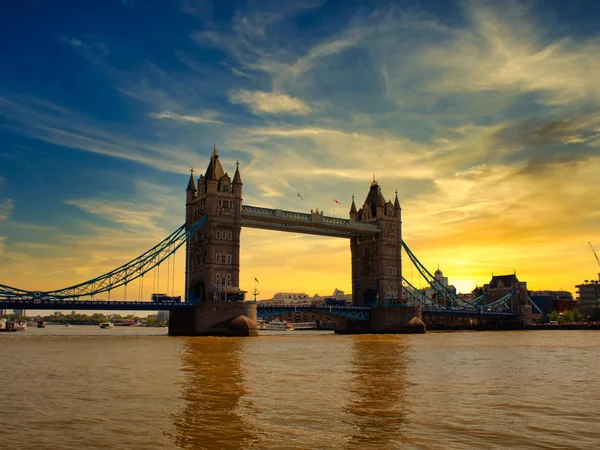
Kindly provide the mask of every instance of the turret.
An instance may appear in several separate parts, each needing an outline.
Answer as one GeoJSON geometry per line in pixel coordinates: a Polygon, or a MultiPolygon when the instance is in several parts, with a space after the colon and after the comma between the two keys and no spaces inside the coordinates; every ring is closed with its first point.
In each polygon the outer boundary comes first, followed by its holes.
{"type": "Polygon", "coordinates": [[[233,180],[232,184],[234,196],[241,199],[242,197],[242,187],[243,185],[239,169],[239,161],[240,160],[236,161],[236,169],[233,180]]]}
{"type": "Polygon", "coordinates": [[[352,197],[352,202],[350,210],[350,219],[352,220],[356,220],[358,219],[358,215],[355,203],[355,198],[353,194],[352,197]]]}
{"type": "Polygon", "coordinates": [[[188,203],[192,201],[196,196],[197,194],[197,190],[193,174],[194,173],[193,166],[190,170],[190,176],[188,184],[186,190],[187,197],[187,201],[188,203]]]}

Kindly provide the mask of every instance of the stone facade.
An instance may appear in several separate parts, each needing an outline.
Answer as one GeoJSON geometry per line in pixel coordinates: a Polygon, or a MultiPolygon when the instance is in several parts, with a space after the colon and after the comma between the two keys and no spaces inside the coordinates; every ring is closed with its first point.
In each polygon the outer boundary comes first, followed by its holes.
{"type": "Polygon", "coordinates": [[[385,201],[378,183],[374,179],[363,205],[358,211],[353,198],[349,219],[361,222],[378,222],[381,232],[376,234],[368,233],[352,238],[350,243],[352,263],[353,304],[359,306],[373,306],[385,303],[399,303],[402,286],[401,249],[401,210],[396,191],[395,203],[385,201]]]}
{"type": "Polygon", "coordinates": [[[186,301],[204,302],[209,301],[239,301],[244,299],[244,291],[239,290],[239,269],[242,199],[242,184],[238,164],[233,179],[224,171],[215,147],[205,174],[200,176],[196,182],[192,171],[186,192],[186,225],[190,227],[208,213],[207,221],[189,242],[186,248],[186,301]]]}

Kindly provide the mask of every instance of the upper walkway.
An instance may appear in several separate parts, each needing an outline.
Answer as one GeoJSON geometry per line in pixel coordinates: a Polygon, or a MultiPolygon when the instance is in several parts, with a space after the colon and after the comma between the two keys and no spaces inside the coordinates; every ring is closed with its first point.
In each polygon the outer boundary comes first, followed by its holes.
{"type": "Polygon", "coordinates": [[[347,219],[326,216],[321,212],[304,213],[259,207],[248,205],[242,205],[242,225],[246,227],[273,230],[285,231],[299,233],[320,235],[324,236],[348,238],[358,236],[365,233],[379,233],[380,229],[376,222],[359,222],[347,219]]]}

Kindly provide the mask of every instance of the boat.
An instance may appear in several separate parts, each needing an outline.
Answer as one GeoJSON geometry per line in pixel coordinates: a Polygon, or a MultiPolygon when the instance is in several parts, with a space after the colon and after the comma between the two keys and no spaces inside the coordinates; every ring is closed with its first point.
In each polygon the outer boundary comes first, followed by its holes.
{"type": "Polygon", "coordinates": [[[27,327],[27,323],[23,321],[17,321],[19,322],[15,322],[15,327],[16,331],[26,331],[27,327]]]}
{"type": "Polygon", "coordinates": [[[40,320],[38,320],[37,323],[37,328],[45,328],[46,325],[44,321],[40,320]]]}
{"type": "Polygon", "coordinates": [[[294,330],[300,330],[317,329],[316,323],[317,322],[314,321],[310,322],[295,322],[291,324],[294,330]]]}
{"type": "Polygon", "coordinates": [[[272,322],[265,323],[264,329],[266,330],[273,331],[290,331],[294,330],[294,328],[290,322],[286,321],[270,321],[272,322]]]}
{"type": "Polygon", "coordinates": [[[11,321],[10,322],[5,318],[0,318],[0,332],[12,332],[17,331],[16,326],[15,328],[15,323],[11,321]]]}
{"type": "Polygon", "coordinates": [[[104,323],[100,323],[100,325],[99,325],[101,329],[110,328],[114,328],[114,325],[110,322],[102,322],[104,323]]]}
{"type": "Polygon", "coordinates": [[[71,326],[71,324],[67,323],[66,322],[64,326],[67,328],[70,328],[71,326]]]}

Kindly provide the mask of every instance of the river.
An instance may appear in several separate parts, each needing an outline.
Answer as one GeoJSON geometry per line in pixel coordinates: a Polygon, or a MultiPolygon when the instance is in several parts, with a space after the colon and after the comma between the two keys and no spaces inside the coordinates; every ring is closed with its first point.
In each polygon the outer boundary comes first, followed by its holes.
{"type": "Polygon", "coordinates": [[[433,332],[423,335],[338,335],[321,331],[273,332],[250,338],[183,338],[166,336],[166,329],[120,327],[106,331],[92,326],[49,327],[14,333],[0,333],[0,448],[7,449],[118,449],[122,448],[257,449],[596,449],[600,447],[600,331],[433,332]]]}

